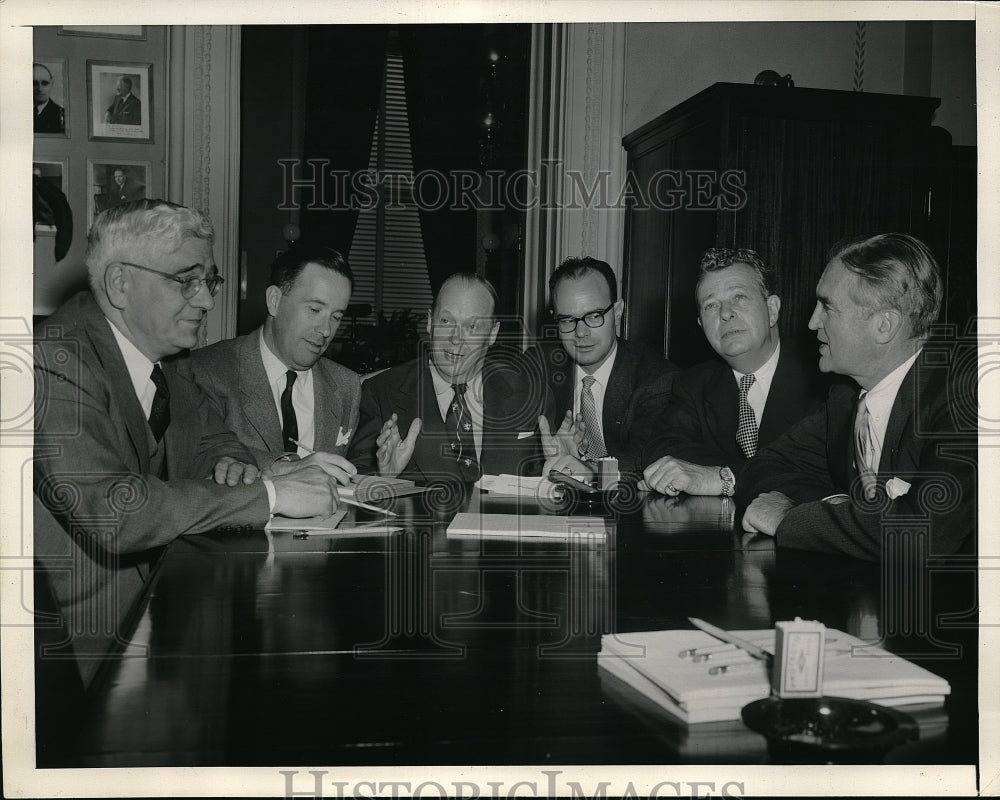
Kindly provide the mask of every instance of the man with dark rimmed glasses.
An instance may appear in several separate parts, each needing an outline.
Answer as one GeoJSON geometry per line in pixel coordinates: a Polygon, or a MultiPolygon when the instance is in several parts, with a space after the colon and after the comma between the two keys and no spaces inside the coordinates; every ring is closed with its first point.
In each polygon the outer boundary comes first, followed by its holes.
{"type": "Polygon", "coordinates": [[[644,344],[628,341],[617,336],[625,301],[617,295],[617,279],[609,263],[590,257],[566,259],[549,279],[550,306],[560,345],[537,344],[524,354],[536,374],[546,383],[555,398],[556,416],[546,421],[551,431],[561,431],[563,435],[542,440],[561,442],[560,452],[548,444],[546,470],[555,469],[587,478],[592,474],[594,460],[606,456],[616,457],[622,474],[637,473],[643,440],[650,434],[648,426],[665,408],[670,396],[671,381],[676,367],[644,344]]]}
{"type": "Polygon", "coordinates": [[[264,527],[272,512],[294,517],[331,514],[338,502],[332,478],[316,466],[262,480],[252,455],[225,426],[191,376],[188,361],[171,357],[197,344],[201,325],[222,282],[212,254],[214,234],[210,221],[200,212],[160,200],[139,200],[102,212],[89,233],[86,259],[91,290],[74,296],[40,327],[35,350],[34,550],[39,580],[63,620],[84,687],[96,676],[100,658],[120,646],[127,631],[122,630],[160,548],[179,536],[230,526],[264,527]]]}

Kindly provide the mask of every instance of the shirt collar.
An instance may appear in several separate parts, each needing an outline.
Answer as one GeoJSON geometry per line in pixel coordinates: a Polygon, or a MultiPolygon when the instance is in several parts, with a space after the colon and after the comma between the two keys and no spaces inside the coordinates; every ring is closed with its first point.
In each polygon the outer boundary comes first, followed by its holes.
{"type": "MultiPolygon", "coordinates": [[[[775,372],[780,353],[780,339],[779,339],[774,351],[765,363],[759,369],[752,373],[755,377],[755,381],[765,386],[769,386],[775,372]]],[[[744,374],[751,374],[740,372],[734,369],[733,372],[737,383],[744,374]]]]}
{"type": "MultiPolygon", "coordinates": [[[[603,387],[607,387],[609,383],[611,374],[617,355],[617,339],[616,337],[608,356],[598,369],[589,374],[603,387]]],[[[580,385],[587,374],[580,365],[575,366],[576,385],[580,385]]]]}
{"type": "MultiPolygon", "coordinates": [[[[429,367],[436,397],[447,393],[449,398],[453,392],[452,384],[440,375],[433,362],[429,362],[429,367]]],[[[482,372],[481,368],[466,383],[467,389],[467,393],[472,392],[476,397],[481,396],[482,372]]]]}
{"type": "Polygon", "coordinates": [[[864,394],[866,406],[871,416],[881,419],[887,418],[903,381],[906,375],[920,354],[922,347],[910,357],[882,379],[870,390],[864,394]]]}
{"type": "MultiPolygon", "coordinates": [[[[265,372],[267,376],[269,385],[274,386],[277,381],[286,374],[289,369],[271,350],[264,339],[263,326],[260,330],[260,350],[265,372]]],[[[307,379],[311,374],[311,370],[303,370],[305,371],[294,370],[300,379],[307,379]]]]}
{"type": "Polygon", "coordinates": [[[113,322],[106,317],[112,332],[121,352],[137,397],[142,398],[151,379],[154,362],[150,361],[123,332],[119,330],[113,322]]]}

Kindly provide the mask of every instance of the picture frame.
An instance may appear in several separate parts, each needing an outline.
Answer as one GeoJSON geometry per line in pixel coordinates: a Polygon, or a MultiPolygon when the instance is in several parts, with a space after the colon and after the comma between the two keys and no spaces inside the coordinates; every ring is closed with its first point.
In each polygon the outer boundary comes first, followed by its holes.
{"type": "Polygon", "coordinates": [[[89,136],[90,141],[129,141],[145,143],[153,143],[154,96],[152,88],[153,64],[147,63],[87,60],[87,84],[89,136]]]}
{"type": "MultiPolygon", "coordinates": [[[[68,180],[69,176],[68,159],[45,158],[33,160],[32,165],[33,175],[52,185],[65,196],[69,196],[68,180]]],[[[42,197],[39,204],[37,197],[33,205],[34,230],[38,234],[47,234],[54,235],[57,229],[55,220],[42,197]]]]}
{"type": "Polygon", "coordinates": [[[140,25],[60,25],[57,32],[59,35],[80,36],[144,41],[147,39],[146,26],[140,25]]]}
{"type": "Polygon", "coordinates": [[[62,58],[40,56],[33,61],[33,83],[38,83],[33,88],[33,99],[35,106],[40,101],[45,103],[41,113],[34,117],[34,136],[44,138],[70,138],[70,93],[68,89],[68,59],[62,58]]]}
{"type": "Polygon", "coordinates": [[[87,159],[87,182],[88,214],[85,228],[89,229],[98,214],[105,209],[121,203],[139,199],[154,197],[152,184],[151,161],[87,159]],[[124,179],[119,183],[119,176],[124,179]],[[116,175],[120,170],[121,176],[116,175]]]}

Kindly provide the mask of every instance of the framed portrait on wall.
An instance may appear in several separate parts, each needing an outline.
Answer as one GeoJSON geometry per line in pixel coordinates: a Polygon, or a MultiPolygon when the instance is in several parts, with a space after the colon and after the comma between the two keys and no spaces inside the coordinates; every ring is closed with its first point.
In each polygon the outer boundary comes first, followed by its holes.
{"type": "Polygon", "coordinates": [[[154,102],[152,87],[152,63],[119,62],[87,60],[87,85],[89,129],[89,139],[95,141],[132,141],[149,143],[153,141],[153,124],[154,102]]]}
{"type": "Polygon", "coordinates": [[[59,195],[64,199],[68,196],[68,159],[63,159],[34,160],[32,164],[33,176],[33,216],[35,232],[54,234],[60,221],[60,215],[66,207],[65,203],[60,202],[59,195]]]}
{"type": "Polygon", "coordinates": [[[88,159],[87,172],[88,215],[85,228],[89,229],[95,218],[101,211],[128,201],[153,197],[151,182],[150,162],[121,160],[111,161],[88,159]]]}
{"type": "Polygon", "coordinates": [[[146,28],[142,25],[63,25],[58,27],[58,34],[65,35],[82,36],[136,40],[146,40],[146,28]]]}
{"type": "Polygon", "coordinates": [[[33,64],[33,88],[34,134],[38,136],[68,138],[70,131],[69,100],[67,58],[38,57],[33,64]]]}

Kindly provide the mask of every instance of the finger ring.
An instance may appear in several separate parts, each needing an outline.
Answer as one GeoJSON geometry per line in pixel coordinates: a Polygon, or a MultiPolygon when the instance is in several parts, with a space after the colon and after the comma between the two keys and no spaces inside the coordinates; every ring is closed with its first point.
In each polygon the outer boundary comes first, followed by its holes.
{"type": "Polygon", "coordinates": [[[672,483],[668,483],[666,489],[667,487],[668,492],[674,493],[678,493],[678,490],[674,487],[672,483]]]}
{"type": "Polygon", "coordinates": [[[566,471],[567,474],[572,475],[573,473],[573,469],[571,468],[567,468],[566,471]]]}

